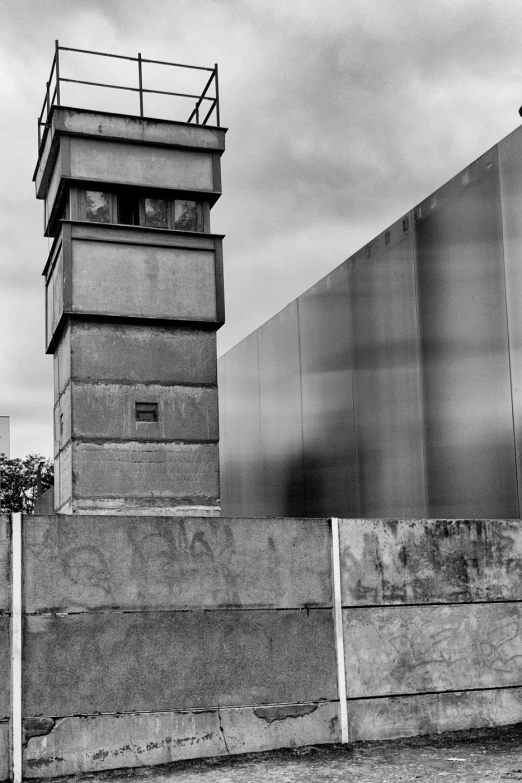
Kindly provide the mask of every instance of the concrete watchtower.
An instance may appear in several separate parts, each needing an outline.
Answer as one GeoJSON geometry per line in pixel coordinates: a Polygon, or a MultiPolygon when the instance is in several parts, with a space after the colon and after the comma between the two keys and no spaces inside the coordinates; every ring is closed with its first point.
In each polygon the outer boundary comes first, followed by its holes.
{"type": "Polygon", "coordinates": [[[44,200],[46,234],[54,239],[44,271],[46,290],[46,347],[54,356],[55,512],[60,513],[188,515],[219,515],[219,481],[216,332],[224,322],[222,236],[210,233],[210,210],[221,194],[220,157],[224,150],[225,130],[220,128],[216,65],[205,89],[198,99],[188,123],[144,118],[143,94],[142,69],[143,58],[126,58],[138,62],[140,117],[60,106],[60,86],[69,80],[60,75],[59,54],[64,48],[57,45],[51,78],[57,84],[52,95],[50,85],[38,125],[43,128],[35,177],[37,198],[44,200]],[[212,101],[205,120],[199,125],[199,114],[206,101],[212,101]],[[205,124],[214,109],[218,126],[205,124]],[[215,87],[215,97],[208,98],[209,86],[215,87]]]}

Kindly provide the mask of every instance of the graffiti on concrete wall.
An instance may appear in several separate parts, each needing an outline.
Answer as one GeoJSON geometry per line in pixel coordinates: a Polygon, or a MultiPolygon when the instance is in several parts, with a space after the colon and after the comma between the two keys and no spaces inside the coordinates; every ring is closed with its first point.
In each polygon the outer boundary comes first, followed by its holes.
{"type": "Polygon", "coordinates": [[[402,603],[460,602],[518,599],[522,591],[522,523],[518,520],[429,520],[341,520],[342,584],[344,605],[372,605],[402,603]]]}
{"type": "Polygon", "coordinates": [[[522,604],[507,602],[496,604],[482,604],[344,609],[345,651],[349,697],[353,697],[498,687],[519,685],[522,674],[522,604]]]}
{"type": "Polygon", "coordinates": [[[27,521],[24,542],[26,569],[25,595],[27,612],[66,611],[86,611],[106,609],[218,608],[222,606],[267,606],[286,607],[331,605],[330,544],[326,519],[311,526],[306,520],[257,520],[202,518],[111,518],[110,524],[101,517],[70,517],[37,517],[27,521]]]}

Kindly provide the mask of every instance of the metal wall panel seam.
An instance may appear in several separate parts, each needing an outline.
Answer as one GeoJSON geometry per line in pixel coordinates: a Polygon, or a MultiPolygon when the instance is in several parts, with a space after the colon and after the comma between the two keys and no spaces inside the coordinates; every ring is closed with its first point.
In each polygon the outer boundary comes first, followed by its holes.
{"type": "Polygon", "coordinates": [[[305,455],[304,421],[303,400],[303,389],[302,366],[301,343],[300,318],[299,305],[299,300],[295,299],[296,312],[297,318],[297,331],[298,351],[299,373],[299,385],[301,409],[301,414],[300,418],[301,422],[301,441],[302,457],[301,461],[302,465],[303,485],[303,507],[305,512],[305,516],[308,515],[307,503],[306,482],[305,455]]]}
{"type": "Polygon", "coordinates": [[[339,518],[331,517],[332,553],[333,608],[337,666],[337,674],[341,732],[341,743],[348,743],[348,723],[345,666],[343,626],[342,617],[341,581],[340,566],[339,527],[339,518]]]}
{"type": "MultiPolygon", "coordinates": [[[[513,371],[512,366],[511,343],[509,309],[507,287],[506,252],[505,246],[504,217],[504,202],[506,201],[501,173],[500,156],[500,152],[497,151],[499,162],[498,168],[499,180],[500,206],[500,213],[502,244],[503,276],[505,303],[509,374],[512,424],[514,449],[515,471],[517,494],[517,501],[519,517],[521,516],[520,479],[519,456],[517,446],[515,404],[513,390],[513,371]]],[[[496,146],[498,151],[499,146],[498,143],[496,146]]]]}
{"type": "Polygon", "coordinates": [[[427,519],[430,516],[427,473],[427,457],[424,406],[424,381],[422,369],[423,361],[423,356],[421,340],[421,327],[419,313],[419,281],[418,258],[416,236],[416,207],[410,211],[410,223],[412,227],[411,237],[412,243],[413,265],[413,275],[415,291],[415,316],[418,359],[417,366],[417,370],[419,386],[421,422],[420,432],[421,436],[421,445],[423,464],[424,488],[424,497],[425,515],[427,519]]]}
{"type": "Polygon", "coordinates": [[[12,531],[12,623],[11,646],[11,661],[12,665],[11,678],[12,714],[11,718],[12,774],[13,783],[21,783],[22,779],[22,558],[21,543],[22,517],[21,513],[13,513],[11,517],[12,531]]]}
{"type": "Polygon", "coordinates": [[[350,326],[349,343],[349,349],[351,372],[351,389],[353,416],[353,438],[355,457],[355,477],[356,505],[358,517],[362,516],[361,501],[361,482],[359,472],[359,451],[357,439],[357,415],[355,389],[355,381],[356,369],[354,361],[354,344],[353,337],[354,331],[353,312],[351,304],[351,291],[350,258],[345,260],[344,265],[346,270],[348,317],[348,322],[350,326]]]}

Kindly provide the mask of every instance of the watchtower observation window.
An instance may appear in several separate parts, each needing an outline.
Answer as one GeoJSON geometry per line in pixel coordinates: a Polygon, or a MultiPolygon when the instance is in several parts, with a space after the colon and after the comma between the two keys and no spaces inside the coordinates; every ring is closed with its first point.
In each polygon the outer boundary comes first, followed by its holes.
{"type": "Polygon", "coordinates": [[[122,188],[115,192],[92,190],[78,190],[78,219],[90,222],[108,223],[195,232],[206,232],[210,231],[209,220],[209,203],[193,200],[163,198],[141,193],[132,189],[122,188]]]}
{"type": "Polygon", "coordinates": [[[89,190],[85,190],[85,219],[94,222],[108,223],[112,222],[112,194],[108,192],[89,190]]]}

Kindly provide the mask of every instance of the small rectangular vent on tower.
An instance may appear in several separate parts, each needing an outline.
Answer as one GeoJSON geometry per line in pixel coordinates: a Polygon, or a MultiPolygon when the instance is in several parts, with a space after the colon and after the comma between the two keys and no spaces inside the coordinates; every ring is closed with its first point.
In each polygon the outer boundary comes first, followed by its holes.
{"type": "Polygon", "coordinates": [[[158,422],[158,403],[140,402],[136,402],[135,405],[136,422],[146,422],[151,423],[158,422]]]}

